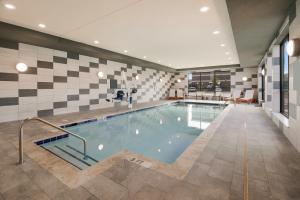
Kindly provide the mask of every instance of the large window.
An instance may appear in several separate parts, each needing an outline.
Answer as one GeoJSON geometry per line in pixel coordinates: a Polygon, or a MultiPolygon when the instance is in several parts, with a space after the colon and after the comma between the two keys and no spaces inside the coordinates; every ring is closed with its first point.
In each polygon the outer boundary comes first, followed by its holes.
{"type": "Polygon", "coordinates": [[[287,117],[289,116],[289,57],[287,53],[287,46],[289,38],[288,35],[283,41],[280,46],[280,112],[287,117]]]}
{"type": "Polygon", "coordinates": [[[217,70],[219,71],[201,72],[193,72],[193,73],[189,75],[189,85],[188,83],[189,88],[189,92],[203,91],[204,92],[219,92],[217,91],[224,92],[230,92],[230,84],[231,86],[230,77],[230,71],[223,71],[217,70]]]}
{"type": "Polygon", "coordinates": [[[264,102],[265,98],[265,73],[266,73],[265,69],[265,65],[263,65],[262,68],[262,72],[263,72],[261,76],[261,82],[262,86],[261,84],[262,92],[262,94],[261,92],[262,96],[262,99],[264,102]]]}

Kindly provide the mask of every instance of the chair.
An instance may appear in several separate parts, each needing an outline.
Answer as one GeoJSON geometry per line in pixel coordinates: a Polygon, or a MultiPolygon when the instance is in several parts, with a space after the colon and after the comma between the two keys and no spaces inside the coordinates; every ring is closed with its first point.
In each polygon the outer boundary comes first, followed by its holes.
{"type": "Polygon", "coordinates": [[[255,99],[254,98],[254,90],[246,90],[245,94],[243,98],[238,98],[237,101],[239,104],[240,102],[247,103],[254,103],[255,99]]]}
{"type": "Polygon", "coordinates": [[[234,90],[233,91],[230,95],[231,96],[227,97],[224,98],[225,102],[229,101],[233,101],[235,104],[240,97],[241,95],[241,90],[240,89],[236,89],[234,90]]]}
{"type": "Polygon", "coordinates": [[[230,92],[222,92],[221,96],[222,100],[226,101],[231,99],[232,96],[230,92]]]}
{"type": "Polygon", "coordinates": [[[197,92],[196,93],[196,98],[197,100],[199,96],[200,97],[202,101],[203,97],[203,92],[199,91],[197,92]]]}
{"type": "Polygon", "coordinates": [[[169,98],[169,100],[176,99],[175,93],[175,89],[170,89],[169,94],[168,100],[169,98]]]}
{"type": "Polygon", "coordinates": [[[182,89],[177,89],[177,99],[184,99],[184,94],[182,89]]]}
{"type": "Polygon", "coordinates": [[[232,98],[234,101],[240,98],[241,96],[241,90],[239,89],[237,89],[233,91],[232,98]]]}

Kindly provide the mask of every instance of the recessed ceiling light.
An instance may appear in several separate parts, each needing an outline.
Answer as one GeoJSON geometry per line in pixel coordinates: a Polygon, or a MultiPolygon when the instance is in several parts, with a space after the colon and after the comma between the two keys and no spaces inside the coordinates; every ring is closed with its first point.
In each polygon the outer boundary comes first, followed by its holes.
{"type": "Polygon", "coordinates": [[[124,50],[124,53],[128,53],[128,50],[124,50]]]}
{"type": "Polygon", "coordinates": [[[4,6],[8,9],[13,10],[17,8],[13,5],[11,4],[4,4],[4,6]]]}
{"type": "Polygon", "coordinates": [[[226,56],[227,55],[231,54],[229,52],[225,52],[226,56]]]}
{"type": "Polygon", "coordinates": [[[47,26],[44,24],[39,24],[38,26],[41,28],[45,28],[47,26]]]}
{"type": "Polygon", "coordinates": [[[219,46],[224,47],[225,47],[225,44],[222,44],[219,46]]]}
{"type": "Polygon", "coordinates": [[[221,32],[217,30],[212,33],[215,35],[216,35],[220,33],[221,32]]]}
{"type": "Polygon", "coordinates": [[[159,61],[158,59],[158,63],[161,63],[160,59],[159,61]]]}
{"type": "Polygon", "coordinates": [[[99,41],[95,40],[94,43],[95,44],[99,44],[99,41]]]}
{"type": "Polygon", "coordinates": [[[210,9],[209,8],[208,6],[205,6],[201,7],[200,11],[202,12],[206,12],[210,9]]]}
{"type": "Polygon", "coordinates": [[[148,56],[143,56],[144,59],[148,58],[146,57],[148,56]]]}

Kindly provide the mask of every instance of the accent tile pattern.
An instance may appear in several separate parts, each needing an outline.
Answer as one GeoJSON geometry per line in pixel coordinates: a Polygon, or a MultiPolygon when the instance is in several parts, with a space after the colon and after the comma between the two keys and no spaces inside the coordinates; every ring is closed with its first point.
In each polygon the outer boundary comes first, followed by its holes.
{"type": "Polygon", "coordinates": [[[138,92],[132,97],[135,103],[147,102],[162,99],[166,97],[171,86],[175,84],[175,74],[173,73],[121,63],[103,59],[81,55],[75,52],[69,52],[61,51],[20,43],[18,44],[18,48],[12,47],[1,41],[0,42],[0,112],[7,115],[0,115],[0,122],[23,119],[27,117],[37,116],[41,117],[74,112],[91,110],[127,104],[124,102],[118,103],[107,102],[106,98],[111,99],[115,94],[115,89],[131,87],[138,88],[138,92]],[[15,64],[21,61],[25,63],[30,67],[26,72],[20,73],[15,70],[15,64]],[[103,71],[104,77],[98,78],[98,71],[103,71]]]}

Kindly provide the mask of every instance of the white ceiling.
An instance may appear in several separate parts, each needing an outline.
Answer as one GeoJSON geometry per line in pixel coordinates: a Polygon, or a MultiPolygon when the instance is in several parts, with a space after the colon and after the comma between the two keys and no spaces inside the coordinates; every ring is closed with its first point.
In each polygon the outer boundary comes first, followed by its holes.
{"type": "Polygon", "coordinates": [[[239,59],[237,53],[232,31],[230,20],[225,0],[84,0],[3,0],[2,4],[9,3],[16,6],[16,10],[8,10],[2,5],[0,9],[0,17],[1,21],[7,22],[73,40],[121,53],[127,50],[127,55],[143,59],[147,56],[146,60],[162,64],[174,68],[186,68],[212,66],[232,64],[239,64],[239,59]],[[207,5],[210,9],[207,13],[200,12],[200,8],[207,5]],[[215,36],[212,32],[218,29],[221,33],[215,36]],[[40,23],[45,24],[46,28],[43,29],[38,27],[40,23]],[[220,46],[223,42],[226,46],[224,48],[220,46]],[[94,44],[95,40],[99,41],[99,44],[94,44]],[[229,51],[230,55],[224,53],[229,51]],[[230,56],[233,60],[228,60],[230,56]]]}

